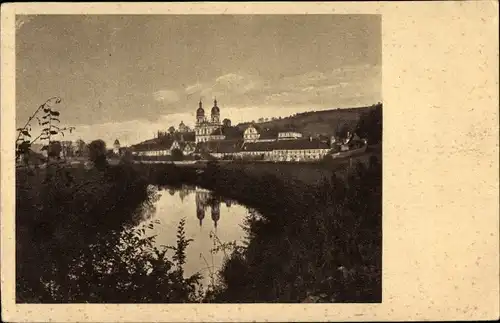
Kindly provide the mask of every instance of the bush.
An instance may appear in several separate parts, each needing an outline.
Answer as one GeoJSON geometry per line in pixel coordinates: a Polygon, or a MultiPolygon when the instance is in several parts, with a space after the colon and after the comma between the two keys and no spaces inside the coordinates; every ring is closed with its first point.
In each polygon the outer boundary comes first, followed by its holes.
{"type": "Polygon", "coordinates": [[[147,235],[145,229],[135,227],[151,215],[157,196],[156,191],[151,189],[146,178],[127,165],[106,168],[105,172],[81,169],[60,169],[49,181],[43,180],[43,176],[32,176],[19,172],[16,181],[16,284],[17,302],[114,302],[192,302],[196,299],[195,289],[199,279],[198,274],[188,278],[183,277],[183,255],[191,240],[184,237],[183,222],[179,226],[178,245],[164,249],[154,247],[154,238],[147,235]]]}
{"type": "Polygon", "coordinates": [[[171,154],[172,156],[172,160],[175,161],[182,161],[184,159],[184,155],[182,151],[179,149],[173,149],[171,154]]]}
{"type": "Polygon", "coordinates": [[[106,168],[107,164],[107,158],[106,160],[107,151],[105,142],[102,140],[95,140],[90,143],[88,147],[89,153],[89,159],[94,165],[97,169],[102,170],[106,168]]]}

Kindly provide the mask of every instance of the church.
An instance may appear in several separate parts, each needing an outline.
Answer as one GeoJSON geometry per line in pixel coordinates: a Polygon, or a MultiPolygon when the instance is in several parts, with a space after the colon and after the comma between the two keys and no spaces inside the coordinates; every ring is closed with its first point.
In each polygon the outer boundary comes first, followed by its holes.
{"type": "Polygon", "coordinates": [[[220,119],[220,110],[217,104],[217,100],[215,98],[214,104],[211,110],[210,119],[205,115],[205,111],[203,108],[201,100],[200,100],[198,108],[196,112],[195,135],[195,143],[203,142],[221,140],[225,139],[225,137],[222,133],[222,125],[220,119]]]}

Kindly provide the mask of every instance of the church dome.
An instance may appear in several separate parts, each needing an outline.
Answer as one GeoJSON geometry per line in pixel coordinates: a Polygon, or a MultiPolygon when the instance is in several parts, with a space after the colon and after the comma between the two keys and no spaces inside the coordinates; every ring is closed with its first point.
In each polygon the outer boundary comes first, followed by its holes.
{"type": "Polygon", "coordinates": [[[197,116],[204,116],[205,112],[201,105],[201,101],[200,104],[200,105],[196,112],[197,116]]]}
{"type": "Polygon", "coordinates": [[[211,111],[212,114],[220,114],[220,110],[218,106],[217,105],[217,101],[215,98],[214,103],[214,105],[211,111]]]}

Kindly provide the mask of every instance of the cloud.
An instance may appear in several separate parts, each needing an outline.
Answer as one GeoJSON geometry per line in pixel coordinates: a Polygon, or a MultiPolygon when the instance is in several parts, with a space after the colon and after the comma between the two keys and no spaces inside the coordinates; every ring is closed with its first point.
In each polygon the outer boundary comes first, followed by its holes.
{"type": "Polygon", "coordinates": [[[367,65],[361,65],[357,66],[350,66],[322,72],[314,71],[303,74],[293,75],[287,76],[280,79],[266,89],[266,93],[264,99],[265,104],[277,104],[281,103],[292,104],[311,104],[318,105],[330,108],[335,107],[368,105],[375,103],[381,100],[380,87],[381,79],[380,68],[367,65]]]}
{"type": "Polygon", "coordinates": [[[289,75],[273,80],[264,80],[257,76],[234,72],[222,75],[210,81],[203,83],[197,83],[187,87],[185,91],[190,95],[196,95],[203,99],[211,99],[217,97],[221,106],[262,106],[270,105],[275,106],[308,104],[322,106],[326,108],[368,105],[381,101],[381,67],[364,64],[360,65],[345,66],[330,70],[322,71],[311,71],[303,74],[289,75]]]}
{"type": "Polygon", "coordinates": [[[231,73],[218,77],[215,81],[214,88],[223,91],[233,91],[242,94],[256,88],[258,82],[250,77],[232,73],[231,73]]]}
{"type": "Polygon", "coordinates": [[[257,88],[259,82],[249,77],[244,76],[236,74],[226,74],[216,79],[215,84],[211,87],[214,92],[234,94],[241,95],[245,94],[252,90],[257,88]]]}
{"type": "Polygon", "coordinates": [[[168,90],[161,90],[154,93],[153,94],[155,100],[167,103],[174,103],[179,101],[180,100],[179,96],[176,91],[168,90]]]}
{"type": "Polygon", "coordinates": [[[210,81],[203,83],[197,83],[186,87],[185,91],[188,97],[197,95],[203,98],[224,97],[227,102],[241,100],[244,95],[259,88],[260,82],[258,78],[236,73],[229,73],[220,76],[210,81]]]}
{"type": "Polygon", "coordinates": [[[185,91],[187,95],[189,95],[197,93],[203,90],[204,86],[204,85],[200,83],[196,83],[196,84],[191,85],[185,88],[185,91]]]}

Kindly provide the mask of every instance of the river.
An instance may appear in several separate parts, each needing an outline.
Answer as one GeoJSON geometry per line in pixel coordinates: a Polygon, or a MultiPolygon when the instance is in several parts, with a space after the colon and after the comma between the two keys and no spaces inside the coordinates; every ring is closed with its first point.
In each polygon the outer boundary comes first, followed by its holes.
{"type": "Polygon", "coordinates": [[[159,198],[155,204],[155,208],[152,216],[147,222],[159,220],[159,224],[155,224],[150,233],[156,235],[156,242],[157,246],[166,245],[174,246],[176,242],[177,230],[181,219],[185,218],[185,228],[186,238],[193,239],[186,251],[185,277],[198,272],[203,275],[202,283],[206,288],[211,280],[210,273],[215,273],[223,266],[224,252],[211,253],[212,249],[217,246],[216,238],[222,243],[235,242],[239,245],[244,245],[246,234],[242,226],[250,211],[247,207],[238,204],[231,200],[215,196],[211,191],[202,188],[185,186],[177,188],[163,186],[158,188],[159,198]]]}

